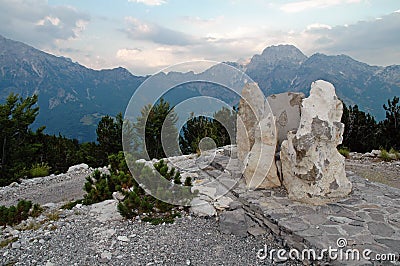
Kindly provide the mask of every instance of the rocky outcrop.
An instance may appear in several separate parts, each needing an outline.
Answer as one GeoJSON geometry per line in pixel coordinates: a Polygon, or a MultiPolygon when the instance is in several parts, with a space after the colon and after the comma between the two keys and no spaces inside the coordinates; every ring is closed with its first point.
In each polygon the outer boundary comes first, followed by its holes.
{"type": "Polygon", "coordinates": [[[275,124],[274,117],[268,103],[263,94],[257,85],[253,84],[247,84],[243,89],[242,94],[242,98],[239,105],[239,113],[237,121],[237,149],[238,157],[244,164],[244,176],[248,188],[252,189],[261,188],[269,188],[276,187],[281,185],[280,181],[278,177],[275,162],[275,154],[277,143],[277,134],[275,124]]]}
{"type": "Polygon", "coordinates": [[[342,102],[337,98],[333,84],[320,80],[312,83],[309,97],[303,100],[301,110],[301,115],[300,124],[297,132],[289,132],[286,140],[282,143],[280,155],[282,164],[283,183],[288,191],[288,195],[291,199],[313,204],[321,204],[339,198],[344,197],[350,193],[352,186],[345,173],[344,157],[340,155],[336,148],[342,141],[342,137],[344,125],[340,122],[343,110],[342,102]]]}

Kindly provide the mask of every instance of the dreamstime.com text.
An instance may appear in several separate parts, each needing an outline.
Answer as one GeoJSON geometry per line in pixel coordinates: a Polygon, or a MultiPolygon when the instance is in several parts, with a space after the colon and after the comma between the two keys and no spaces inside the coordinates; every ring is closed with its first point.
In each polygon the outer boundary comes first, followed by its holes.
{"type": "Polygon", "coordinates": [[[339,238],[337,241],[337,247],[333,247],[329,246],[327,249],[317,250],[311,248],[302,250],[292,249],[288,250],[284,249],[275,249],[264,244],[264,248],[258,250],[257,254],[257,258],[261,260],[278,261],[296,260],[305,261],[303,260],[316,261],[330,260],[347,261],[361,261],[359,260],[373,261],[400,262],[400,254],[389,253],[383,254],[377,254],[369,249],[360,250],[353,248],[346,248],[347,244],[347,240],[344,238],[339,238]]]}

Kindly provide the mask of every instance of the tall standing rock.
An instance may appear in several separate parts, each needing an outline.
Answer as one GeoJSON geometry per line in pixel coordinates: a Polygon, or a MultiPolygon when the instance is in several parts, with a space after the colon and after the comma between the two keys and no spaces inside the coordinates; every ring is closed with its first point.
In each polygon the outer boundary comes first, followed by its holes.
{"type": "Polygon", "coordinates": [[[273,114],[263,94],[256,84],[246,84],[242,92],[242,98],[239,105],[239,112],[237,122],[237,146],[238,158],[244,162],[245,169],[243,174],[248,188],[252,189],[261,188],[269,188],[276,187],[281,185],[280,181],[278,177],[275,162],[275,155],[277,143],[277,133],[273,114]]]}
{"type": "Polygon", "coordinates": [[[326,81],[319,80],[312,83],[309,97],[303,100],[301,110],[301,114],[300,125],[296,133],[289,131],[287,140],[283,141],[281,148],[281,155],[283,178],[283,183],[286,188],[291,199],[313,204],[322,204],[347,195],[351,192],[351,183],[347,178],[345,172],[345,161],[344,157],[340,155],[336,148],[342,141],[344,126],[340,121],[343,111],[343,107],[342,103],[336,96],[334,86],[326,81]]]}
{"type": "Polygon", "coordinates": [[[264,95],[255,83],[249,83],[245,85],[242,91],[242,96],[240,100],[239,107],[237,122],[237,147],[238,159],[244,161],[247,155],[251,149],[255,142],[255,132],[261,118],[264,115],[266,107],[266,103],[264,95]]]}

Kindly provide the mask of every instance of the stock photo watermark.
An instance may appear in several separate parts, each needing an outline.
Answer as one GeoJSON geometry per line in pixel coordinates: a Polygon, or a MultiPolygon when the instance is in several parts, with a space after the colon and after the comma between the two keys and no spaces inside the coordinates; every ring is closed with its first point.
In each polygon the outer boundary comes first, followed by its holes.
{"type": "Polygon", "coordinates": [[[257,258],[262,261],[265,260],[272,261],[276,260],[283,261],[293,260],[302,261],[306,260],[311,261],[322,261],[326,260],[333,261],[362,261],[360,260],[369,261],[373,261],[400,262],[400,255],[393,253],[375,253],[370,249],[359,249],[347,247],[347,239],[343,238],[338,238],[335,247],[330,246],[325,249],[317,250],[312,248],[300,250],[296,249],[278,249],[272,248],[267,245],[257,251],[257,258]]]}

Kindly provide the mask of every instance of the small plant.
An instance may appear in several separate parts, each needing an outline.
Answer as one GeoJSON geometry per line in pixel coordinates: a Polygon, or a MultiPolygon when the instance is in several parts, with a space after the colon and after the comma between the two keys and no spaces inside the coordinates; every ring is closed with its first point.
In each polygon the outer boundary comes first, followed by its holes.
{"type": "Polygon", "coordinates": [[[32,202],[30,201],[20,200],[16,206],[4,207],[6,206],[0,206],[0,226],[10,225],[14,225],[18,224],[24,220],[28,219],[29,216],[33,217],[37,217],[43,212],[43,208],[38,204],[34,204],[32,208],[32,202]]]}
{"type": "Polygon", "coordinates": [[[346,158],[349,158],[350,152],[350,150],[346,147],[342,147],[338,150],[340,154],[346,158]]]}
{"type": "Polygon", "coordinates": [[[51,168],[47,163],[43,163],[37,163],[33,165],[29,171],[29,176],[33,178],[37,177],[41,177],[48,176],[51,168]]]}
{"type": "Polygon", "coordinates": [[[173,167],[170,171],[168,167],[168,166],[164,161],[162,158],[159,162],[154,163],[153,165],[156,170],[165,178],[170,181],[173,177],[175,172],[175,170],[173,167]]]}
{"type": "Polygon", "coordinates": [[[126,191],[131,188],[138,186],[137,182],[135,180],[132,176],[129,170],[131,169],[135,172],[140,172],[144,166],[144,164],[135,163],[131,165],[129,169],[126,163],[124,158],[124,154],[125,153],[121,152],[116,155],[110,155],[109,160],[111,165],[110,174],[106,174],[102,173],[98,170],[94,171],[92,175],[87,177],[84,189],[87,193],[84,197],[82,203],[86,205],[97,203],[105,200],[112,199],[112,193],[116,191],[126,191]]]}
{"type": "Polygon", "coordinates": [[[181,179],[180,173],[178,172],[177,172],[174,177],[174,183],[179,185],[182,184],[181,179]]]}
{"type": "Polygon", "coordinates": [[[184,185],[187,186],[192,186],[192,181],[191,177],[187,176],[189,177],[186,177],[184,185]]]}
{"type": "Polygon", "coordinates": [[[387,161],[387,162],[392,160],[392,157],[391,157],[389,152],[385,149],[381,149],[381,153],[380,158],[381,156],[382,160],[387,161]]]}
{"type": "Polygon", "coordinates": [[[33,221],[32,220],[29,224],[22,226],[18,226],[17,229],[21,231],[23,231],[34,230],[34,231],[39,229],[41,226],[41,224],[33,221]]]}
{"type": "Polygon", "coordinates": [[[110,189],[111,182],[108,181],[112,178],[110,178],[110,175],[102,174],[99,170],[95,170],[92,175],[86,178],[87,182],[85,183],[84,188],[87,193],[84,197],[83,202],[86,205],[92,204],[106,200],[112,198],[112,189],[110,189]]]}
{"type": "Polygon", "coordinates": [[[11,243],[16,242],[18,239],[18,237],[12,237],[14,238],[9,238],[1,241],[0,244],[0,248],[3,248],[7,246],[11,243]]]}
{"type": "Polygon", "coordinates": [[[0,226],[10,225],[14,225],[19,223],[24,220],[26,220],[29,216],[30,210],[33,204],[29,201],[22,200],[18,202],[17,206],[9,206],[11,207],[0,206],[0,226]]]}
{"type": "Polygon", "coordinates": [[[59,217],[60,213],[58,210],[48,213],[46,213],[47,221],[55,221],[59,220],[60,216],[59,217]]]}

